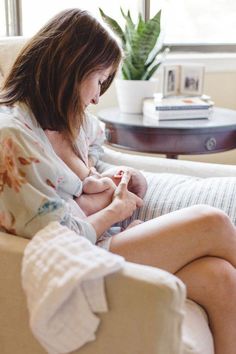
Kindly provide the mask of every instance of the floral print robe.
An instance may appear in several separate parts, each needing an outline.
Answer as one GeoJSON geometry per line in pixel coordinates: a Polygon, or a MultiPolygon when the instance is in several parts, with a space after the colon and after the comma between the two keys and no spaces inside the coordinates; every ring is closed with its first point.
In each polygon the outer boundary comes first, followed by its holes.
{"type": "Polygon", "coordinates": [[[22,236],[28,238],[32,238],[37,231],[45,226],[51,221],[57,221],[89,239],[92,243],[96,243],[96,234],[94,228],[86,221],[84,213],[74,201],[72,196],[79,196],[82,191],[82,182],[55,153],[47,137],[44,132],[37,123],[31,112],[28,111],[25,105],[20,104],[13,107],[0,106],[0,229],[8,233],[22,236]]]}

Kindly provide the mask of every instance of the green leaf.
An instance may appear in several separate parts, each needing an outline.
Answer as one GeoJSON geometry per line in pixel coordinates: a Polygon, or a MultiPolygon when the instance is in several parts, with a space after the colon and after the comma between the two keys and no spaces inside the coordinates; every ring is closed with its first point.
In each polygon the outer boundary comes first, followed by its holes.
{"type": "Polygon", "coordinates": [[[136,68],[133,64],[129,57],[127,57],[124,59],[123,66],[121,66],[125,68],[125,72],[130,74],[129,75],[131,80],[139,80],[141,74],[139,68],[136,68]]]}
{"type": "MultiPolygon", "coordinates": [[[[131,55],[130,56],[133,64],[136,68],[140,70],[141,66],[143,67],[143,71],[145,71],[145,65],[148,61],[150,52],[152,51],[156,44],[160,34],[160,21],[161,11],[159,11],[154,17],[145,23],[142,29],[142,32],[133,34],[132,38],[127,41],[126,46],[131,55]],[[129,44],[129,49],[128,47],[129,44]]],[[[158,51],[153,58],[154,60],[158,53],[158,51]]]]}
{"type": "Polygon", "coordinates": [[[133,43],[135,50],[137,47],[137,51],[139,47],[139,54],[143,59],[144,62],[146,62],[151,51],[152,51],[156,44],[160,34],[160,21],[161,11],[159,11],[157,15],[156,15],[145,23],[145,26],[142,32],[138,38],[136,43],[133,43]]]}
{"type": "Polygon", "coordinates": [[[128,9],[127,15],[126,15],[121,7],[120,6],[120,10],[122,15],[126,21],[126,22],[130,24],[128,25],[134,28],[135,28],[135,25],[132,20],[130,13],[130,12],[128,9]]]}
{"type": "Polygon", "coordinates": [[[142,80],[149,80],[154,74],[160,65],[162,63],[159,63],[155,65],[148,71],[147,70],[143,76],[142,80]]]}
{"type": "Polygon", "coordinates": [[[123,64],[121,71],[122,71],[122,75],[123,79],[128,80],[132,79],[131,78],[128,68],[124,65],[123,64]]]}
{"type": "Polygon", "coordinates": [[[147,80],[152,76],[159,66],[160,62],[154,65],[157,55],[162,52],[159,46],[156,47],[161,31],[160,25],[161,15],[161,10],[152,18],[146,22],[142,18],[141,14],[139,14],[138,21],[136,26],[131,17],[130,11],[126,13],[120,7],[121,13],[125,20],[125,28],[123,32],[118,23],[109,17],[100,9],[100,12],[103,18],[116,34],[119,32],[119,36],[121,39],[121,32],[123,37],[122,42],[125,55],[125,58],[122,65],[122,74],[124,79],[139,80],[147,80]]]}
{"type": "Polygon", "coordinates": [[[121,39],[123,45],[125,45],[126,39],[123,31],[117,22],[113,19],[105,14],[101,8],[99,8],[100,14],[102,18],[119,38],[121,39]]]}
{"type": "Polygon", "coordinates": [[[127,14],[127,16],[124,12],[122,8],[120,8],[122,15],[126,21],[125,27],[125,31],[124,35],[126,40],[126,44],[127,46],[127,42],[131,42],[133,37],[135,34],[136,33],[135,28],[135,24],[133,22],[129,10],[127,14]]]}
{"type": "MultiPolygon", "coordinates": [[[[156,59],[157,55],[161,55],[162,54],[163,56],[164,50],[162,49],[158,49],[160,48],[156,49],[156,51],[154,48],[151,58],[149,56],[148,63],[147,61],[145,67],[148,67],[153,64],[153,63],[156,59]]],[[[161,60],[160,60],[161,62],[163,61],[161,60]]]]}
{"type": "Polygon", "coordinates": [[[137,33],[140,34],[141,34],[145,26],[145,22],[144,22],[140,13],[139,12],[138,24],[137,29],[137,33]]]}

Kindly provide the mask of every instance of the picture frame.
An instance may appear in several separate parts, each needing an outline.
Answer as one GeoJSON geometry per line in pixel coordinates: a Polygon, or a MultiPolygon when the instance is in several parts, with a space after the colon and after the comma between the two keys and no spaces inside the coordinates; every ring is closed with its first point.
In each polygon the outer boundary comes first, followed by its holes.
{"type": "Polygon", "coordinates": [[[163,69],[163,95],[164,97],[168,96],[177,95],[179,90],[179,67],[176,65],[165,65],[163,69]]]}
{"type": "Polygon", "coordinates": [[[204,81],[205,69],[204,65],[198,64],[185,64],[181,65],[163,65],[163,84],[162,91],[163,97],[174,96],[201,96],[203,93],[203,87],[204,81]]]}
{"type": "Polygon", "coordinates": [[[180,90],[181,95],[195,96],[199,96],[203,94],[203,88],[204,74],[205,70],[203,65],[182,65],[181,68],[180,90]]]}

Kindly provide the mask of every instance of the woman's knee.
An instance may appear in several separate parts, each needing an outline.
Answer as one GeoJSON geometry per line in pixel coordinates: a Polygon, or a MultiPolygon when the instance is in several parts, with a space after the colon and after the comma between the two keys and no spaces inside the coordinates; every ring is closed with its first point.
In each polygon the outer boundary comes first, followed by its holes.
{"type": "Polygon", "coordinates": [[[219,286],[221,285],[223,289],[229,285],[236,284],[236,271],[234,267],[227,261],[223,259],[216,257],[205,257],[205,261],[203,257],[204,267],[204,273],[206,277],[208,284],[211,284],[214,292],[215,294],[215,286],[219,286]]]}
{"type": "Polygon", "coordinates": [[[234,233],[235,235],[235,228],[231,221],[229,217],[223,210],[207,205],[202,204],[204,205],[197,205],[192,207],[192,212],[196,214],[198,216],[198,220],[205,229],[207,232],[219,235],[225,235],[229,233],[234,233]]]}
{"type": "Polygon", "coordinates": [[[220,307],[221,305],[224,307],[226,302],[229,301],[230,297],[235,298],[236,294],[236,271],[234,267],[227,261],[216,257],[209,257],[207,260],[204,273],[206,285],[206,297],[204,300],[207,304],[213,307],[220,307]]]}
{"type": "Polygon", "coordinates": [[[224,304],[230,296],[236,297],[236,269],[227,261],[217,257],[204,257],[193,262],[179,272],[178,276],[186,283],[188,291],[188,296],[203,306],[209,307],[210,306],[220,306],[224,304]]]}
{"type": "Polygon", "coordinates": [[[195,213],[207,218],[224,218],[224,217],[228,218],[227,214],[225,212],[218,208],[205,204],[198,204],[190,207],[195,213]]]}

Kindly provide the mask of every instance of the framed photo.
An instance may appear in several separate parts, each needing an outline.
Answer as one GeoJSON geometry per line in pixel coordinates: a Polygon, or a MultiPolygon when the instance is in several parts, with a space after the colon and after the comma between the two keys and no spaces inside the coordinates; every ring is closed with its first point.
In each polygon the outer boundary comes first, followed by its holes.
{"type": "Polygon", "coordinates": [[[163,65],[163,87],[162,89],[163,97],[172,96],[176,96],[180,95],[185,96],[201,96],[203,93],[203,88],[205,69],[204,65],[198,64],[190,65],[192,64],[185,64],[181,65],[163,65]]]}
{"type": "Polygon", "coordinates": [[[179,90],[179,66],[175,65],[165,65],[163,68],[163,95],[164,97],[172,95],[177,95],[179,90]]]}
{"type": "Polygon", "coordinates": [[[181,72],[180,77],[181,75],[180,84],[180,91],[182,95],[188,95],[199,96],[203,94],[203,90],[204,72],[204,66],[202,65],[184,65],[182,66],[181,67],[181,72]]]}

